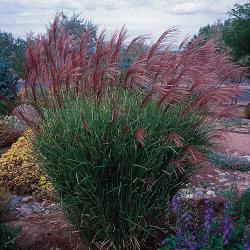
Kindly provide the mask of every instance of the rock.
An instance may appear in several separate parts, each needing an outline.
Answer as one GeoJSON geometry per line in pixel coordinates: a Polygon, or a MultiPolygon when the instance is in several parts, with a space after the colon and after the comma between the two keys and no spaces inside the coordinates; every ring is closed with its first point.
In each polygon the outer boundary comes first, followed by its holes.
{"type": "Polygon", "coordinates": [[[194,198],[194,194],[190,193],[191,194],[187,194],[186,193],[185,198],[190,199],[194,198]]]}
{"type": "Polygon", "coordinates": [[[48,205],[48,202],[47,201],[43,201],[41,204],[42,208],[43,207],[48,205]]]}
{"type": "Polygon", "coordinates": [[[250,155],[247,155],[243,157],[247,159],[246,160],[250,162],[250,155]]]}
{"type": "Polygon", "coordinates": [[[19,120],[25,124],[27,123],[28,124],[32,123],[33,124],[37,124],[40,122],[41,118],[40,114],[39,113],[35,108],[28,104],[23,104],[14,108],[12,112],[12,115],[17,117],[19,120]]]}
{"type": "Polygon", "coordinates": [[[220,178],[222,175],[222,177],[226,176],[226,173],[219,173],[220,178]]]}
{"type": "Polygon", "coordinates": [[[206,193],[207,195],[214,198],[215,196],[216,198],[216,195],[214,191],[210,190],[209,189],[206,193]]]}
{"type": "Polygon", "coordinates": [[[16,210],[18,210],[21,216],[25,216],[33,214],[32,213],[32,209],[31,209],[27,207],[23,206],[20,208],[16,208],[16,210]]]}
{"type": "Polygon", "coordinates": [[[217,169],[216,169],[214,169],[215,172],[219,174],[223,173],[219,170],[217,169]]]}
{"type": "Polygon", "coordinates": [[[21,202],[27,202],[32,200],[34,198],[32,196],[28,196],[23,198],[22,197],[21,202]]]}
{"type": "Polygon", "coordinates": [[[22,197],[18,196],[11,196],[10,201],[10,207],[13,208],[17,206],[21,201],[22,197]]]}
{"type": "Polygon", "coordinates": [[[219,179],[220,184],[221,183],[229,181],[225,178],[223,178],[219,179]]]}
{"type": "Polygon", "coordinates": [[[202,198],[204,196],[204,192],[197,192],[194,194],[198,197],[196,198],[202,198]]]}
{"type": "Polygon", "coordinates": [[[205,188],[200,187],[202,188],[199,187],[194,189],[196,190],[194,191],[199,192],[203,192],[201,193],[205,192],[205,188]]]}

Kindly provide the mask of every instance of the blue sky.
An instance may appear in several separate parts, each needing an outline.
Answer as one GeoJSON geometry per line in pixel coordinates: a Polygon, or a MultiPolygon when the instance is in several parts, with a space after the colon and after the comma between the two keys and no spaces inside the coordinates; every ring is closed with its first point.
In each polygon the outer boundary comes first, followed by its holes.
{"type": "Polygon", "coordinates": [[[126,1],[112,0],[23,0],[0,0],[0,30],[11,32],[17,37],[18,36],[25,38],[27,33],[31,31],[35,33],[43,33],[49,21],[52,21],[56,11],[62,11],[71,15],[73,11],[79,12],[85,17],[92,20],[94,23],[98,24],[101,29],[105,28],[110,32],[120,27],[124,24],[132,37],[143,34],[150,34],[153,39],[156,39],[164,30],[177,25],[180,31],[180,36],[184,36],[188,34],[192,35],[198,32],[199,27],[212,23],[218,19],[224,20],[227,17],[226,12],[236,3],[242,4],[248,2],[247,0],[128,0],[126,1]]]}

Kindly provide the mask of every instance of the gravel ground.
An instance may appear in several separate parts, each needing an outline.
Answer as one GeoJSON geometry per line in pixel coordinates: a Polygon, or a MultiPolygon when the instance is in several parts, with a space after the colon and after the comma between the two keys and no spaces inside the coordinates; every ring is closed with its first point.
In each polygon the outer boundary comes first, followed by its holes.
{"type": "Polygon", "coordinates": [[[225,134],[228,139],[231,142],[229,143],[224,143],[225,151],[232,152],[236,152],[242,155],[250,155],[250,134],[234,133],[230,132],[226,132],[225,134]]]}
{"type": "Polygon", "coordinates": [[[46,214],[46,215],[57,212],[61,212],[61,209],[59,205],[51,201],[47,201],[47,200],[44,201],[35,199],[33,196],[25,196],[11,195],[10,202],[10,215],[13,221],[14,220],[23,217],[24,217],[36,214],[46,214]]]}
{"type": "Polygon", "coordinates": [[[243,172],[239,171],[234,171],[219,169],[213,166],[208,166],[201,169],[198,174],[193,177],[191,183],[187,185],[187,187],[183,189],[179,192],[179,196],[183,198],[192,199],[213,198],[223,196],[224,193],[236,188],[239,196],[245,191],[250,188],[250,171],[243,172]]]}

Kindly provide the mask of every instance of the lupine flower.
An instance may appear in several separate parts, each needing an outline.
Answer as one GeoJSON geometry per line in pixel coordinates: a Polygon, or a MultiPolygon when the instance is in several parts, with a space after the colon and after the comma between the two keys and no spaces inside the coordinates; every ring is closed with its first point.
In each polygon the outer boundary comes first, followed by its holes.
{"type": "Polygon", "coordinates": [[[209,243],[209,241],[212,231],[212,227],[215,220],[215,213],[213,207],[212,201],[208,199],[206,199],[204,200],[206,207],[204,214],[204,234],[202,238],[201,242],[199,242],[199,247],[202,248],[206,247],[209,243]]]}
{"type": "Polygon", "coordinates": [[[190,222],[192,218],[192,217],[189,211],[185,211],[187,212],[184,212],[183,217],[184,226],[188,228],[190,226],[190,222]]]}
{"type": "Polygon", "coordinates": [[[230,206],[229,208],[228,202],[225,206],[226,211],[226,215],[224,219],[223,236],[223,244],[226,245],[228,244],[231,238],[233,229],[233,223],[231,213],[230,206]]]}
{"type": "Polygon", "coordinates": [[[190,236],[188,240],[187,241],[187,249],[190,250],[194,250],[198,249],[195,247],[197,246],[196,241],[196,236],[194,231],[192,230],[190,234],[190,236]]]}
{"type": "Polygon", "coordinates": [[[215,217],[214,218],[215,214],[214,211],[211,200],[205,199],[206,208],[204,216],[204,224],[205,230],[208,236],[209,234],[210,236],[212,229],[212,225],[214,221],[215,217]]]}
{"type": "Polygon", "coordinates": [[[245,231],[244,238],[244,242],[243,249],[246,250],[250,250],[250,227],[247,227],[245,231]]]}
{"type": "Polygon", "coordinates": [[[180,219],[179,217],[178,219],[179,223],[177,233],[177,249],[182,249],[195,250],[196,248],[196,234],[191,222],[192,217],[189,211],[185,211],[180,219]]]}
{"type": "Polygon", "coordinates": [[[250,244],[247,242],[245,242],[243,246],[243,249],[246,250],[250,250],[250,244]]]}
{"type": "Polygon", "coordinates": [[[181,206],[181,205],[179,200],[178,200],[176,195],[174,196],[173,197],[172,202],[172,206],[173,210],[177,215],[180,210],[181,206]]]}

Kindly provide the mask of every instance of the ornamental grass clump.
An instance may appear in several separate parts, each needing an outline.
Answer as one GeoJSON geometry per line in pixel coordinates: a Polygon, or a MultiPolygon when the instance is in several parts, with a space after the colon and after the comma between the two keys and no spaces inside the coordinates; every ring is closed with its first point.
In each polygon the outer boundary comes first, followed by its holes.
{"type": "Polygon", "coordinates": [[[39,123],[29,120],[29,124],[35,132],[34,151],[39,164],[46,172],[70,221],[78,228],[89,245],[105,249],[144,249],[155,248],[154,243],[160,240],[168,226],[166,220],[168,213],[168,201],[188,180],[198,167],[204,163],[210,140],[214,135],[214,120],[227,116],[231,109],[224,105],[230,102],[236,91],[233,86],[223,85],[232,77],[242,74],[243,70],[232,63],[227,55],[219,53],[213,40],[205,44],[199,39],[189,44],[186,38],[175,53],[171,50],[176,29],[167,30],[152,46],[145,45],[145,37],[141,36],[133,40],[129,45],[125,45],[126,32],[124,28],[107,39],[102,31],[97,39],[95,50],[92,54],[88,53],[90,31],[83,32],[79,43],[62,31],[57,30],[58,18],[54,23],[48,34],[29,42],[26,58],[25,86],[23,100],[34,107],[40,114],[39,123]],[[126,61],[130,62],[125,69],[119,66],[126,61]]]}
{"type": "Polygon", "coordinates": [[[74,100],[66,100],[59,111],[48,111],[44,113],[44,122],[41,130],[37,135],[34,146],[37,152],[40,163],[51,178],[54,187],[58,192],[62,203],[72,223],[78,227],[86,240],[90,243],[94,241],[107,246],[111,246],[116,249],[130,247],[134,250],[138,245],[145,246],[148,238],[153,240],[160,232],[164,232],[164,222],[167,216],[168,198],[187,183],[197,166],[195,164],[203,160],[201,152],[205,152],[208,130],[197,126],[201,118],[197,113],[189,112],[181,116],[184,109],[182,105],[171,106],[167,109],[157,107],[157,102],[151,101],[144,109],[140,108],[140,95],[128,90],[107,92],[98,105],[92,98],[74,100]],[[117,106],[113,107],[115,101],[117,106]]]}

